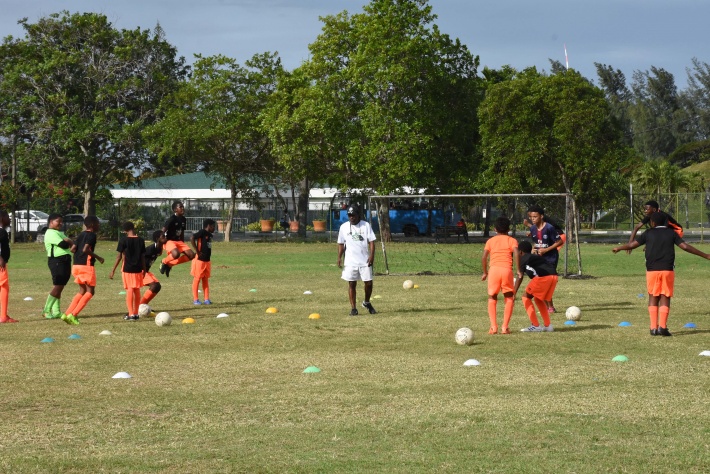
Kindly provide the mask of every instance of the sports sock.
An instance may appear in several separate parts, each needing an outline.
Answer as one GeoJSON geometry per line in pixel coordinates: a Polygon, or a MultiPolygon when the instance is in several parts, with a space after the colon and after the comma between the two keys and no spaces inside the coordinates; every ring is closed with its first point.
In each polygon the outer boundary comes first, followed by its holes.
{"type": "Polygon", "coordinates": [[[92,292],[87,291],[82,295],[79,301],[76,305],[72,313],[71,311],[71,315],[78,316],[81,311],[85,308],[89,301],[93,296],[92,292]]]}
{"type": "Polygon", "coordinates": [[[9,290],[9,284],[4,284],[0,286],[0,319],[4,320],[8,318],[8,314],[9,290]]]}
{"type": "Polygon", "coordinates": [[[141,300],[140,299],[140,304],[148,304],[156,295],[156,293],[154,293],[149,289],[147,290],[146,290],[141,300]]]}
{"type": "MultiPolygon", "coordinates": [[[[206,276],[202,278],[202,283],[204,298],[205,300],[209,300],[209,280],[206,276]]],[[[368,300],[369,302],[369,297],[368,300]]]]}
{"type": "Polygon", "coordinates": [[[543,323],[547,328],[551,323],[549,316],[549,311],[548,313],[547,305],[545,301],[534,297],[535,303],[537,307],[543,320],[543,323]]]}
{"type": "Polygon", "coordinates": [[[132,306],[133,312],[130,314],[137,315],[138,315],[139,308],[141,295],[140,294],[140,288],[132,288],[127,290],[127,294],[130,290],[133,296],[132,300],[132,306]]]}
{"type": "Polygon", "coordinates": [[[490,323],[490,328],[497,328],[497,314],[496,316],[497,308],[497,300],[489,298],[488,301],[488,312],[490,323]]]}
{"type": "Polygon", "coordinates": [[[129,317],[130,316],[136,314],[134,313],[133,312],[134,294],[131,288],[127,288],[129,289],[126,289],[126,304],[129,317]]]}
{"type": "Polygon", "coordinates": [[[76,312],[75,314],[76,307],[81,299],[83,295],[84,294],[78,293],[77,292],[73,298],[68,308],[66,309],[65,314],[71,314],[75,316],[78,314],[76,312]]]}
{"type": "Polygon", "coordinates": [[[650,329],[657,329],[658,325],[658,319],[659,307],[657,306],[652,306],[648,305],[648,310],[650,321],[650,329]]]}
{"type": "Polygon", "coordinates": [[[193,300],[198,300],[199,298],[198,291],[200,280],[199,278],[195,277],[194,279],[193,277],[192,288],[193,300]]]}
{"type": "Polygon", "coordinates": [[[512,315],[514,307],[514,297],[505,297],[504,300],[505,303],[504,308],[504,316],[503,327],[508,329],[512,315]]]}
{"type": "Polygon", "coordinates": [[[61,302],[60,298],[55,298],[55,300],[52,304],[51,309],[51,313],[55,315],[57,315],[61,313],[61,308],[60,310],[61,302]]]}
{"type": "Polygon", "coordinates": [[[533,303],[531,299],[523,296],[522,300],[530,321],[533,326],[539,326],[539,321],[537,317],[533,303]]]}
{"type": "Polygon", "coordinates": [[[43,312],[44,313],[46,314],[50,314],[53,305],[56,300],[57,299],[50,294],[47,299],[45,305],[43,312]]]}
{"type": "Polygon", "coordinates": [[[182,254],[177,260],[176,259],[172,265],[176,265],[184,263],[191,261],[191,259],[186,255],[182,254]]]}
{"type": "Polygon", "coordinates": [[[666,328],[667,328],[667,323],[669,315],[670,307],[668,306],[660,306],[659,309],[659,327],[666,328]]]}

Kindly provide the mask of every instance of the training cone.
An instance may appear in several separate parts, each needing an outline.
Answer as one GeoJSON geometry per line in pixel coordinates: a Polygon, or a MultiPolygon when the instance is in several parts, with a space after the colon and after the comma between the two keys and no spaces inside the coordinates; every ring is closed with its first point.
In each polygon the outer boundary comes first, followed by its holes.
{"type": "Polygon", "coordinates": [[[312,313],[309,315],[309,319],[320,319],[320,314],[316,313],[312,313]]]}
{"type": "Polygon", "coordinates": [[[81,337],[77,334],[70,334],[72,335],[68,336],[68,339],[80,339],[81,337]]]}
{"type": "Polygon", "coordinates": [[[122,295],[126,295],[126,291],[121,291],[117,294],[122,295]]]}
{"type": "Polygon", "coordinates": [[[103,335],[105,336],[112,335],[112,332],[109,330],[104,330],[100,332],[99,335],[103,335]]]}
{"type": "Polygon", "coordinates": [[[418,289],[420,286],[417,284],[416,283],[413,287],[413,289],[418,289]]]}
{"type": "Polygon", "coordinates": [[[312,292],[310,291],[306,291],[302,294],[307,295],[312,295],[312,292]]]}
{"type": "Polygon", "coordinates": [[[278,309],[274,307],[270,307],[266,309],[266,313],[273,314],[278,313],[278,309]]]}
{"type": "Polygon", "coordinates": [[[127,379],[132,378],[131,375],[126,372],[119,372],[112,376],[113,379],[127,379]]]}
{"type": "Polygon", "coordinates": [[[313,366],[309,366],[302,372],[305,373],[318,373],[322,371],[317,367],[313,366]]]}
{"type": "Polygon", "coordinates": [[[710,356],[710,350],[705,350],[699,353],[700,356],[710,356]]]}
{"type": "Polygon", "coordinates": [[[229,315],[225,313],[221,313],[217,315],[216,318],[225,318],[229,316],[229,315]]]}
{"type": "Polygon", "coordinates": [[[28,296],[29,297],[25,297],[24,300],[25,301],[33,301],[33,298],[28,296]]]}
{"type": "Polygon", "coordinates": [[[564,325],[572,326],[576,326],[576,322],[571,320],[568,320],[564,322],[564,325]]]}
{"type": "Polygon", "coordinates": [[[685,328],[695,329],[696,328],[696,324],[692,322],[689,322],[684,325],[685,328]]]}
{"type": "Polygon", "coordinates": [[[623,327],[627,327],[632,326],[632,323],[631,323],[627,321],[623,321],[619,323],[618,326],[623,327]]]}
{"type": "Polygon", "coordinates": [[[638,294],[638,298],[641,299],[643,299],[645,295],[643,294],[638,294]]]}
{"type": "Polygon", "coordinates": [[[41,343],[50,343],[54,342],[54,339],[50,337],[47,337],[43,339],[42,338],[41,343]]]}
{"type": "Polygon", "coordinates": [[[371,298],[376,299],[380,299],[381,297],[381,295],[375,295],[371,298]]]}
{"type": "Polygon", "coordinates": [[[254,292],[258,291],[254,288],[253,288],[248,291],[250,292],[254,292]]]}
{"type": "Polygon", "coordinates": [[[612,360],[612,361],[617,362],[626,362],[628,361],[628,357],[624,355],[616,355],[612,360]]]}
{"type": "Polygon", "coordinates": [[[194,324],[196,320],[190,317],[189,317],[182,320],[182,324],[194,324]]]}
{"type": "Polygon", "coordinates": [[[475,359],[468,359],[470,360],[466,360],[463,365],[466,366],[478,366],[482,364],[477,360],[475,359]]]}

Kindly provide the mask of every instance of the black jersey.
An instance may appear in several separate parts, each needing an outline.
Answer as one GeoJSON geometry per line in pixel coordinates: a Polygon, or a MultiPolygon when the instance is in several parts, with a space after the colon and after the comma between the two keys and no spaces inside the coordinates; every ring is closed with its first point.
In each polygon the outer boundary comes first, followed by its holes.
{"type": "Polygon", "coordinates": [[[125,273],[141,273],[143,270],[143,260],[145,253],[145,241],[141,238],[136,236],[132,237],[125,236],[119,242],[116,250],[122,253],[124,261],[122,271],[125,273]]]}
{"type": "Polygon", "coordinates": [[[145,253],[145,259],[146,271],[148,271],[153,263],[157,260],[158,256],[162,255],[162,248],[159,250],[156,243],[153,243],[146,248],[145,253]]]}
{"type": "Polygon", "coordinates": [[[84,231],[79,234],[76,240],[76,244],[77,248],[74,254],[74,265],[86,265],[95,266],[95,258],[90,258],[89,254],[83,252],[84,247],[88,244],[92,253],[94,252],[97,240],[97,236],[94,232],[84,231]]]}
{"type": "Polygon", "coordinates": [[[166,230],[166,236],[167,240],[182,241],[183,239],[184,232],[186,228],[186,218],[183,216],[173,215],[165,222],[164,227],[166,230]]]}
{"type": "Polygon", "coordinates": [[[212,233],[211,233],[204,229],[203,229],[195,233],[193,237],[195,241],[197,249],[197,257],[199,261],[209,262],[211,258],[211,253],[212,233]]]}
{"type": "Polygon", "coordinates": [[[520,267],[529,278],[541,277],[545,276],[556,275],[557,273],[554,266],[543,256],[526,253],[527,254],[521,254],[520,259],[520,267]]]}
{"type": "Polygon", "coordinates": [[[657,226],[649,229],[635,239],[641,245],[646,245],[645,251],[646,267],[647,271],[670,271],[674,270],[675,251],[675,245],[679,245],[685,241],[674,231],[670,227],[661,226],[657,226]]]}
{"type": "Polygon", "coordinates": [[[9,237],[7,232],[4,228],[0,228],[0,255],[6,263],[9,261],[11,252],[9,242],[9,237]]]}
{"type": "MultiPolygon", "coordinates": [[[[662,226],[670,228],[676,232],[681,238],[683,235],[683,227],[670,215],[662,211],[656,211],[663,216],[664,220],[662,226]]],[[[646,215],[641,221],[641,224],[646,225],[650,224],[650,215],[646,215]]]]}

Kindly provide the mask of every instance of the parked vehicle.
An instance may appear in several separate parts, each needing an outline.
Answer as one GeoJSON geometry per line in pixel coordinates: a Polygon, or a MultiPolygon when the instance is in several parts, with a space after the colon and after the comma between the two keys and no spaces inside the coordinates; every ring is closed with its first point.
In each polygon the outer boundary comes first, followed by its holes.
{"type": "MultiPolygon", "coordinates": [[[[411,236],[424,235],[433,233],[436,228],[444,225],[444,211],[440,209],[390,209],[389,213],[390,227],[390,232],[394,234],[400,233],[406,236],[411,236]]],[[[331,211],[331,228],[337,231],[342,223],[348,222],[347,211],[346,209],[331,211]]],[[[378,233],[379,229],[378,217],[373,209],[370,221],[374,231],[378,233]]],[[[360,216],[365,220],[368,216],[360,216]]]]}
{"type": "MultiPolygon", "coordinates": [[[[35,232],[42,235],[47,229],[48,224],[47,220],[49,216],[47,213],[37,210],[17,210],[17,221],[16,223],[18,232],[25,232],[23,231],[35,232]]],[[[13,222],[12,218],[14,214],[10,213],[10,222],[13,222]]],[[[11,225],[11,232],[12,230],[12,224],[11,225]]]]}
{"type": "MultiPolygon", "coordinates": [[[[75,226],[82,227],[84,222],[85,216],[82,214],[66,214],[63,218],[63,229],[65,230],[70,227],[75,226]]],[[[99,218],[99,223],[102,225],[108,224],[108,220],[103,219],[99,218]]]]}

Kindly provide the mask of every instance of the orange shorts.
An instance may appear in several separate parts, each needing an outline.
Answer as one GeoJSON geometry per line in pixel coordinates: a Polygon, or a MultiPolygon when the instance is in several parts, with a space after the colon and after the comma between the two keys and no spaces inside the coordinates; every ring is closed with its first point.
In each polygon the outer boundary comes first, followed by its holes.
{"type": "Polygon", "coordinates": [[[525,290],[527,294],[530,294],[534,297],[545,301],[549,301],[551,300],[558,282],[558,275],[548,275],[550,276],[536,277],[531,279],[525,290]]]}
{"type": "Polygon", "coordinates": [[[74,282],[80,285],[87,285],[95,288],[97,280],[96,277],[95,267],[90,265],[74,265],[72,268],[72,274],[75,278],[74,282]]]}
{"type": "Polygon", "coordinates": [[[647,291],[649,295],[656,296],[664,295],[670,298],[673,296],[674,284],[674,271],[647,271],[646,275],[647,285],[647,291]]]}
{"type": "Polygon", "coordinates": [[[201,261],[194,257],[191,264],[191,275],[196,278],[207,278],[211,277],[211,262],[209,261],[207,262],[201,261]]]}
{"type": "Polygon", "coordinates": [[[0,287],[8,287],[9,289],[9,273],[6,264],[5,270],[0,272],[0,287]]]}
{"type": "Polygon", "coordinates": [[[128,273],[122,272],[122,277],[124,289],[130,289],[139,288],[144,285],[142,284],[143,278],[143,273],[128,273]]]}
{"type": "Polygon", "coordinates": [[[165,244],[165,248],[168,255],[173,249],[177,248],[180,254],[187,251],[191,249],[188,244],[182,241],[168,240],[165,244]]]}
{"type": "Polygon", "coordinates": [[[488,295],[491,296],[496,295],[500,292],[507,293],[511,293],[514,291],[513,274],[512,268],[494,266],[489,269],[487,280],[488,284],[488,295]]]}
{"type": "Polygon", "coordinates": [[[142,286],[147,286],[151,284],[151,283],[155,283],[159,282],[153,273],[149,272],[146,272],[142,280],[142,286]]]}

